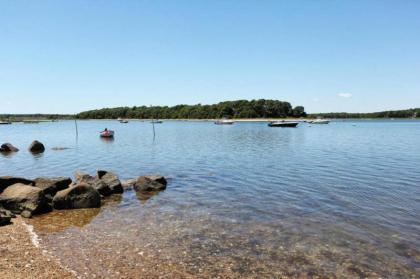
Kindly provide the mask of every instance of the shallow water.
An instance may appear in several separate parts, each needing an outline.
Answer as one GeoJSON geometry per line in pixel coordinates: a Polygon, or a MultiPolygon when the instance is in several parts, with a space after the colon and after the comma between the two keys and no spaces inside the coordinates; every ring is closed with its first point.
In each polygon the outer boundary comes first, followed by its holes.
{"type": "Polygon", "coordinates": [[[101,209],[58,211],[29,220],[40,237],[40,244],[83,277],[112,277],[127,273],[130,278],[157,276],[166,277],[233,278],[324,277],[420,278],[420,121],[339,121],[326,125],[301,124],[295,129],[268,128],[265,123],[237,123],[231,126],[220,126],[207,122],[166,122],[156,125],[156,136],[154,140],[151,123],[135,121],[123,125],[115,121],[78,121],[79,136],[76,140],[74,121],[53,123],[0,125],[0,142],[11,142],[22,150],[11,156],[0,156],[0,175],[19,175],[27,177],[67,175],[71,177],[76,169],[92,172],[100,168],[114,170],[124,179],[151,173],[159,173],[169,178],[167,190],[151,197],[141,196],[132,191],[108,199],[101,209]],[[39,156],[33,156],[25,150],[34,138],[46,143],[47,151],[39,156]],[[103,141],[97,133],[105,127],[116,131],[115,141],[103,141]],[[51,147],[69,147],[65,150],[55,151],[51,147]]]}

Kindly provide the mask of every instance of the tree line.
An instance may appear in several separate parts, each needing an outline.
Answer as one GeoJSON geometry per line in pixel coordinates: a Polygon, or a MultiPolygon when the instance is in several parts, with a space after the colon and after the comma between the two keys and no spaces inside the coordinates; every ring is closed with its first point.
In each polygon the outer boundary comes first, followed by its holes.
{"type": "Polygon", "coordinates": [[[0,121],[10,121],[12,122],[26,120],[49,120],[68,119],[73,119],[75,115],[63,114],[0,114],[0,121]]]}
{"type": "Polygon", "coordinates": [[[307,116],[312,117],[337,118],[414,118],[419,118],[420,116],[420,108],[412,108],[414,109],[401,110],[387,111],[368,113],[347,113],[343,112],[337,113],[324,113],[310,114],[307,116]]]}
{"type": "Polygon", "coordinates": [[[200,119],[237,118],[272,118],[295,117],[306,117],[304,107],[298,106],[293,108],[290,103],[277,100],[270,100],[260,99],[250,101],[246,100],[228,101],[210,105],[204,105],[200,104],[194,105],[158,106],[140,106],[128,107],[106,108],[81,112],[76,116],[80,119],[110,119],[123,118],[146,119],[200,119]]]}

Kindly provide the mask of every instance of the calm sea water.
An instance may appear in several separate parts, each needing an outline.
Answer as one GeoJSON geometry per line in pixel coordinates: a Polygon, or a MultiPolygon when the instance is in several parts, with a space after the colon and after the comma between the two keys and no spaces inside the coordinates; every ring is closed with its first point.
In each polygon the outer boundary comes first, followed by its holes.
{"type": "Polygon", "coordinates": [[[141,276],[220,278],[335,277],[420,278],[420,121],[337,121],[327,125],[300,124],[296,129],[267,128],[266,123],[237,123],[231,126],[219,126],[209,122],[186,122],[168,121],[157,125],[154,139],[151,123],[138,121],[122,124],[115,121],[78,121],[79,136],[76,140],[74,121],[63,121],[54,123],[0,125],[0,142],[10,142],[22,150],[15,155],[0,157],[0,175],[41,176],[72,176],[77,169],[93,173],[98,169],[114,170],[123,180],[145,174],[158,173],[170,178],[167,190],[151,197],[142,196],[130,191],[106,201],[101,209],[58,211],[29,220],[40,237],[43,247],[82,277],[109,277],[127,274],[133,278],[141,276]],[[47,149],[43,155],[33,156],[26,149],[34,138],[42,141],[47,149]],[[116,131],[115,141],[101,140],[97,133],[105,127],[116,131]],[[67,151],[53,151],[52,147],[68,147],[67,151]]]}

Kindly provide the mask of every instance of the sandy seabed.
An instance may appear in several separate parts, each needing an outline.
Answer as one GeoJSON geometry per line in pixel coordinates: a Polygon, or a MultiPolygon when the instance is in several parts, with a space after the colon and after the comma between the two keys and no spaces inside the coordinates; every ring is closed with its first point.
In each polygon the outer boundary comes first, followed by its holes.
{"type": "Polygon", "coordinates": [[[69,270],[65,268],[45,250],[44,250],[36,245],[36,238],[34,243],[31,238],[30,227],[24,222],[22,218],[18,216],[19,217],[13,219],[13,224],[0,227],[0,279],[14,279],[45,278],[76,278],[76,276],[69,270]]]}

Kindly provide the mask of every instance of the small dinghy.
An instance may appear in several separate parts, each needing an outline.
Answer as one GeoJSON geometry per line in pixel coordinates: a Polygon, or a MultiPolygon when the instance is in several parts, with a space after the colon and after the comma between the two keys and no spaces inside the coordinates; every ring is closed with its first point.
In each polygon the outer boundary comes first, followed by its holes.
{"type": "Polygon", "coordinates": [[[113,138],[114,136],[114,131],[110,130],[105,130],[101,132],[100,133],[100,137],[105,138],[113,138]]]}
{"type": "Polygon", "coordinates": [[[291,128],[295,128],[300,123],[298,122],[286,121],[282,120],[284,121],[274,121],[269,123],[268,126],[270,127],[274,127],[291,128]]]}
{"type": "Polygon", "coordinates": [[[129,122],[129,121],[125,119],[121,119],[120,121],[119,119],[119,122],[125,124],[129,122]]]}
{"type": "Polygon", "coordinates": [[[161,124],[164,122],[160,120],[154,120],[149,123],[156,124],[161,124]]]}

